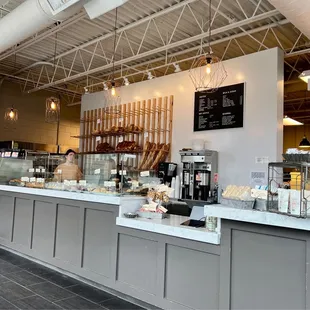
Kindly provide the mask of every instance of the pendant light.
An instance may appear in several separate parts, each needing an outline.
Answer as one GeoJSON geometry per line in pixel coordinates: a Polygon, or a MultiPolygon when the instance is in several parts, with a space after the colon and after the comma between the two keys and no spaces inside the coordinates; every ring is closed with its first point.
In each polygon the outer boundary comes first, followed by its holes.
{"type": "Polygon", "coordinates": [[[302,125],[304,124],[291,118],[287,116],[284,116],[283,121],[283,126],[297,126],[302,125]]]}
{"type": "Polygon", "coordinates": [[[310,143],[306,136],[305,131],[305,126],[304,128],[304,135],[300,143],[299,142],[299,147],[302,148],[308,148],[310,147],[310,143]]]}
{"type": "Polygon", "coordinates": [[[50,97],[46,99],[45,119],[45,121],[48,123],[56,123],[59,121],[60,113],[60,101],[58,98],[54,97],[50,97]]]}
{"type": "Polygon", "coordinates": [[[304,134],[304,136],[299,145],[300,148],[308,148],[310,147],[310,143],[306,136],[304,134]]]}
{"type": "Polygon", "coordinates": [[[196,91],[203,91],[209,93],[216,92],[217,90],[222,84],[227,77],[227,73],[221,60],[221,59],[214,55],[212,50],[211,43],[211,29],[212,23],[211,0],[209,0],[209,14],[208,45],[208,49],[206,53],[204,52],[203,47],[203,41],[201,41],[200,54],[193,64],[189,72],[189,74],[196,91]]]}
{"type": "Polygon", "coordinates": [[[8,123],[12,123],[12,124],[18,121],[18,110],[13,107],[9,107],[11,108],[7,108],[4,115],[4,120],[8,123]]]}
{"type": "Polygon", "coordinates": [[[120,88],[116,88],[115,77],[115,60],[116,52],[117,30],[117,24],[118,12],[118,8],[116,8],[115,11],[115,16],[114,37],[113,52],[112,65],[113,63],[112,72],[112,78],[110,82],[111,86],[111,89],[109,90],[104,91],[104,109],[103,109],[106,114],[119,114],[120,112],[120,105],[121,101],[120,92],[120,88]]]}

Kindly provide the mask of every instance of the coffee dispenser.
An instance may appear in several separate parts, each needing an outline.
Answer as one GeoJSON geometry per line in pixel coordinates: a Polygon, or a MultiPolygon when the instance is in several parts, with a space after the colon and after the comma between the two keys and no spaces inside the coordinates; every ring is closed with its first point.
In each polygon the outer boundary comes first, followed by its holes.
{"type": "Polygon", "coordinates": [[[182,177],[182,199],[191,200],[195,200],[208,201],[211,197],[214,190],[217,185],[214,180],[215,175],[218,171],[218,152],[210,150],[195,151],[189,150],[191,151],[180,151],[182,166],[183,166],[182,177]]]}

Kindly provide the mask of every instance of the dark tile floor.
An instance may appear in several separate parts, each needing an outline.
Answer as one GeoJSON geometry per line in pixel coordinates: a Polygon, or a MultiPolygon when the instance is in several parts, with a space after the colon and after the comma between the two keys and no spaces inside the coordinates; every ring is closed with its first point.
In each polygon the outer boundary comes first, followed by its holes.
{"type": "Polygon", "coordinates": [[[84,310],[88,309],[131,310],[138,310],[143,308],[118,298],[115,296],[90,286],[40,265],[7,251],[0,249],[0,310],[13,309],[27,309],[31,310],[36,309],[40,310],[59,309],[74,309],[84,310]]]}

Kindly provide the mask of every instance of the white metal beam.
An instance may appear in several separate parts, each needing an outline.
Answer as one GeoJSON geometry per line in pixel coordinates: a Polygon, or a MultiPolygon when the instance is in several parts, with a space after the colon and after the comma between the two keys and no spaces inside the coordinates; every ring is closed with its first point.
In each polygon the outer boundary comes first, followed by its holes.
{"type": "MultiPolygon", "coordinates": [[[[125,58],[115,62],[115,66],[123,65],[130,62],[134,61],[140,58],[146,57],[166,51],[181,46],[185,45],[189,43],[197,41],[204,38],[207,34],[207,32],[204,32],[197,35],[177,42],[169,43],[164,46],[161,46],[152,50],[148,51],[125,58]]],[[[212,35],[217,35],[236,28],[241,28],[249,23],[262,20],[275,15],[279,13],[276,9],[268,12],[257,15],[244,20],[233,23],[213,30],[212,35]]],[[[57,85],[77,79],[90,74],[94,74],[111,68],[113,64],[111,63],[87,71],[67,77],[57,81],[52,82],[29,91],[32,92],[42,89],[57,85]]],[[[230,39],[230,37],[227,38],[230,39]]]]}

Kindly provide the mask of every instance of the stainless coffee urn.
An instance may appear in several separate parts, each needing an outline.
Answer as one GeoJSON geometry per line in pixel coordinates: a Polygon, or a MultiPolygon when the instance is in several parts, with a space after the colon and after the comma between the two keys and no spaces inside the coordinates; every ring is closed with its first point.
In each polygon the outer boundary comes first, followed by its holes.
{"type": "Polygon", "coordinates": [[[217,182],[216,177],[218,170],[218,151],[207,150],[197,151],[189,150],[191,151],[180,151],[182,166],[183,167],[182,174],[182,199],[189,200],[193,200],[208,201],[212,200],[216,201],[218,195],[217,190],[217,182]]]}

